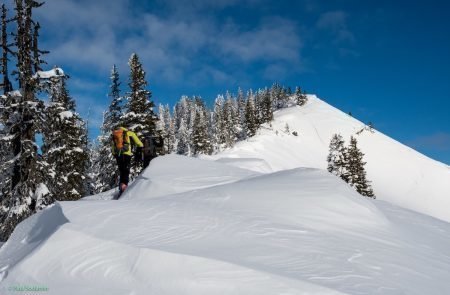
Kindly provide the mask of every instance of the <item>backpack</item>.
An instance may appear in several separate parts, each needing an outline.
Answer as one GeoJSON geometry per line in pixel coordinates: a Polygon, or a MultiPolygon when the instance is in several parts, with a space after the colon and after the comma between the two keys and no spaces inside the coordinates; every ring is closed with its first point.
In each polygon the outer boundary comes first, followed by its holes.
{"type": "Polygon", "coordinates": [[[121,129],[114,130],[112,134],[114,145],[116,149],[119,153],[128,151],[129,149],[129,139],[127,135],[127,131],[120,128],[121,129]]]}

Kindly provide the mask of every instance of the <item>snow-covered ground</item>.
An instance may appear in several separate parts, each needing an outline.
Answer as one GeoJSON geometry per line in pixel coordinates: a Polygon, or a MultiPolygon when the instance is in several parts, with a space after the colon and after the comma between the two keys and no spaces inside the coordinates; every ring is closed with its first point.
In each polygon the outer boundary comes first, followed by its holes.
{"type": "Polygon", "coordinates": [[[0,295],[31,291],[42,294],[314,294],[450,294],[450,180],[450,167],[426,157],[376,131],[364,130],[364,124],[332,107],[314,96],[310,96],[307,106],[288,108],[276,112],[274,122],[258,131],[258,135],[218,155],[201,159],[172,155],[156,158],[149,167],[128,189],[118,201],[112,200],[117,193],[113,190],[74,202],[59,202],[25,220],[17,227],[7,243],[0,245],[0,295]],[[348,142],[350,135],[356,136],[361,149],[366,155],[368,178],[372,181],[377,200],[361,197],[346,183],[325,171],[329,140],[334,133],[341,133],[348,142]]]}
{"type": "MultiPolygon", "coordinates": [[[[295,294],[450,294],[450,224],[385,202],[361,197],[339,179],[322,170],[307,168],[299,168],[263,174],[234,167],[229,164],[171,155],[155,159],[150,166],[129,188],[120,200],[112,202],[113,192],[75,202],[60,202],[36,214],[19,225],[9,240],[0,250],[0,294],[16,294],[14,287],[47,287],[46,294],[295,294]]],[[[261,161],[246,159],[245,163],[261,167],[261,161]]]]}
{"type": "Polygon", "coordinates": [[[309,101],[305,106],[283,109],[275,113],[275,118],[271,125],[266,125],[258,131],[258,135],[247,140],[239,143],[233,148],[214,156],[205,158],[220,160],[229,164],[265,173],[300,167],[308,167],[322,169],[326,169],[327,164],[326,159],[330,141],[334,133],[340,133],[348,145],[351,134],[357,138],[359,147],[365,155],[364,159],[367,163],[366,168],[368,175],[368,179],[372,181],[373,188],[377,198],[413,210],[450,222],[450,170],[448,166],[427,157],[375,130],[371,131],[363,123],[312,95],[308,95],[309,101]],[[287,123],[290,133],[285,132],[287,123]],[[291,135],[295,130],[299,136],[291,135]]]}

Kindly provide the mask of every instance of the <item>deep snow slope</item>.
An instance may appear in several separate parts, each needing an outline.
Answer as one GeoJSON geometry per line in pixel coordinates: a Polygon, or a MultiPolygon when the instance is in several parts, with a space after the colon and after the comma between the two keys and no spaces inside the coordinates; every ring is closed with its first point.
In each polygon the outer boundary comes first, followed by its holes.
{"type": "MultiPolygon", "coordinates": [[[[16,286],[45,286],[48,294],[298,294],[450,294],[448,275],[450,271],[450,224],[380,201],[361,197],[339,179],[322,170],[302,168],[265,174],[259,174],[231,167],[227,164],[175,156],[166,156],[155,159],[150,166],[119,201],[110,201],[105,193],[97,200],[58,203],[27,219],[18,226],[9,240],[0,250],[0,294],[18,294],[7,289],[16,286]]],[[[261,161],[247,160],[246,165],[261,167],[261,161]]]]}
{"type": "Polygon", "coordinates": [[[306,167],[326,169],[327,164],[326,160],[329,143],[333,134],[340,133],[348,145],[351,134],[357,138],[359,147],[365,154],[366,168],[377,198],[410,209],[436,217],[446,221],[450,222],[450,170],[448,166],[429,158],[375,130],[369,131],[363,123],[333,107],[313,95],[308,95],[309,101],[305,106],[287,108],[276,112],[274,121],[270,125],[264,125],[254,137],[239,143],[234,147],[210,158],[240,167],[266,173],[299,167],[306,167]],[[289,134],[285,132],[287,123],[289,127],[289,134]],[[298,136],[292,135],[293,130],[297,132],[298,136]]]}

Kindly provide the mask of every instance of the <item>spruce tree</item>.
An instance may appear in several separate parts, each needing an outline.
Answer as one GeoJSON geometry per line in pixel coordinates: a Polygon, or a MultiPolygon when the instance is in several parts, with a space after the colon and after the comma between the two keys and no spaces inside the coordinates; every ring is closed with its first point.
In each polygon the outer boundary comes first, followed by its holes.
{"type": "Polygon", "coordinates": [[[344,181],[348,182],[349,178],[348,173],[346,169],[347,161],[347,151],[345,147],[343,137],[339,134],[334,134],[330,142],[329,149],[329,153],[327,157],[328,166],[327,169],[329,172],[343,179],[344,181]]]}
{"type": "Polygon", "coordinates": [[[307,100],[307,96],[303,93],[300,87],[296,87],[295,94],[295,99],[296,103],[298,106],[302,106],[306,104],[307,100]]]}
{"type": "Polygon", "coordinates": [[[12,51],[8,43],[8,39],[7,24],[11,21],[7,19],[7,10],[5,4],[2,4],[1,27],[1,45],[2,49],[1,68],[1,73],[3,77],[3,81],[1,85],[3,89],[5,95],[12,90],[12,84],[9,78],[8,64],[9,60],[8,55],[12,53],[12,51]]]}
{"type": "Polygon", "coordinates": [[[226,147],[232,147],[236,141],[238,132],[236,126],[237,116],[237,112],[236,108],[235,101],[231,96],[232,95],[227,95],[227,98],[225,102],[222,110],[223,128],[225,140],[226,147]]]}
{"type": "Polygon", "coordinates": [[[164,139],[164,151],[167,155],[168,154],[172,153],[174,150],[176,140],[175,136],[174,119],[171,117],[169,105],[166,105],[164,109],[164,119],[166,131],[166,136],[164,139]]]}
{"type": "MultiPolygon", "coordinates": [[[[262,104],[262,90],[258,90],[254,95],[255,109],[255,116],[258,128],[264,123],[263,117],[262,104]]],[[[251,93],[250,95],[252,95],[251,93]]]]}
{"type": "Polygon", "coordinates": [[[254,98],[251,94],[248,98],[246,105],[245,112],[245,129],[248,137],[251,137],[255,135],[258,127],[257,124],[256,112],[254,98]]]}
{"type": "Polygon", "coordinates": [[[8,193],[2,195],[0,210],[0,240],[6,240],[17,224],[43,206],[47,199],[51,199],[44,177],[48,170],[48,166],[38,154],[35,139],[36,133],[42,125],[44,105],[42,101],[37,98],[36,94],[39,88],[38,81],[34,76],[34,71],[42,61],[34,59],[33,46],[37,41],[34,32],[33,10],[43,4],[32,0],[14,0],[16,14],[14,18],[16,25],[13,44],[15,48],[13,54],[16,59],[16,68],[15,72],[19,86],[19,92],[8,93],[4,99],[3,115],[5,127],[3,133],[6,133],[10,141],[9,146],[12,156],[12,160],[2,164],[3,178],[1,184],[9,186],[8,188],[2,187],[0,191],[8,193]]]}
{"type": "Polygon", "coordinates": [[[91,180],[91,190],[95,193],[103,192],[111,189],[115,187],[118,176],[118,171],[116,161],[112,153],[111,147],[112,143],[111,133],[113,129],[121,125],[121,119],[123,112],[122,98],[120,94],[120,83],[119,74],[116,66],[114,65],[112,69],[110,78],[111,82],[110,87],[110,91],[108,95],[110,99],[110,104],[108,110],[104,113],[103,122],[101,128],[101,133],[97,140],[98,145],[95,150],[92,156],[94,157],[91,172],[92,177],[96,177],[91,180]]]}
{"type": "MultiPolygon", "coordinates": [[[[155,135],[156,124],[157,118],[153,110],[154,104],[151,100],[151,92],[145,88],[148,86],[145,77],[145,72],[137,54],[133,53],[129,59],[130,73],[128,87],[129,85],[129,91],[127,97],[126,111],[121,119],[122,121],[128,129],[136,133],[141,139],[144,134],[155,135]]],[[[142,168],[139,163],[134,161],[130,170],[130,176],[132,180],[141,172],[142,168]]]]}
{"type": "Polygon", "coordinates": [[[113,128],[121,125],[121,118],[123,114],[123,107],[122,98],[120,94],[120,80],[119,73],[115,64],[111,71],[110,81],[111,79],[110,90],[108,96],[110,99],[110,104],[107,112],[104,117],[104,121],[102,125],[101,131],[105,133],[110,133],[113,128]]]}
{"type": "Polygon", "coordinates": [[[246,113],[246,99],[243,92],[241,88],[238,89],[237,104],[237,119],[236,124],[237,136],[237,140],[239,141],[245,139],[247,136],[245,125],[246,117],[245,119],[246,113]]]}
{"type": "Polygon", "coordinates": [[[61,75],[52,78],[50,93],[50,101],[46,111],[46,123],[43,129],[43,148],[42,146],[43,157],[52,169],[51,177],[49,180],[49,188],[57,200],[61,201],[70,200],[78,200],[86,194],[87,168],[87,163],[89,156],[87,146],[87,128],[85,123],[75,111],[75,102],[69,94],[66,85],[67,76],[61,75]]]}
{"type": "Polygon", "coordinates": [[[369,182],[366,177],[366,172],[364,166],[367,163],[362,160],[364,155],[357,146],[357,140],[352,135],[349,146],[347,150],[348,154],[348,160],[346,166],[346,168],[349,174],[349,184],[355,187],[356,191],[362,195],[368,197],[375,198],[375,196],[369,182]]]}
{"type": "Polygon", "coordinates": [[[177,154],[184,155],[190,155],[189,138],[188,130],[187,125],[184,118],[182,118],[180,122],[180,126],[178,130],[177,137],[178,135],[177,142],[177,154]]]}
{"type": "Polygon", "coordinates": [[[273,120],[273,104],[271,95],[269,90],[268,89],[264,89],[261,93],[260,107],[261,109],[261,119],[262,119],[261,123],[267,123],[273,120]]]}
{"type": "Polygon", "coordinates": [[[154,134],[155,130],[156,117],[153,110],[155,104],[151,100],[151,92],[145,88],[148,84],[145,78],[145,72],[137,54],[133,53],[129,59],[130,73],[128,86],[130,91],[127,96],[126,112],[122,117],[123,122],[128,128],[130,130],[134,132],[139,136],[145,133],[154,134]]]}
{"type": "Polygon", "coordinates": [[[210,154],[212,151],[211,141],[209,137],[208,130],[207,112],[203,102],[197,102],[195,116],[192,133],[192,150],[194,155],[201,154],[210,154]]]}
{"type": "Polygon", "coordinates": [[[224,104],[224,99],[222,95],[220,95],[216,98],[214,106],[213,125],[214,142],[218,150],[219,149],[226,143],[226,134],[225,125],[224,121],[225,121],[223,112],[224,104]]]}
{"type": "Polygon", "coordinates": [[[286,93],[286,90],[278,83],[274,83],[271,89],[270,88],[270,93],[273,106],[273,109],[279,109],[284,108],[288,106],[288,97],[286,93]]]}

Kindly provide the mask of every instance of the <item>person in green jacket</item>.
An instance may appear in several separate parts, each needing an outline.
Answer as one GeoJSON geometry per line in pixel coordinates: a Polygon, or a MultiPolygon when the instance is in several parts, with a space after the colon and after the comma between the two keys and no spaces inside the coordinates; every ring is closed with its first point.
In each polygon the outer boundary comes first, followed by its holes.
{"type": "Polygon", "coordinates": [[[119,186],[119,196],[124,192],[128,185],[131,164],[132,152],[132,144],[136,146],[136,153],[141,159],[143,144],[136,134],[122,126],[114,129],[112,133],[112,152],[117,162],[119,170],[120,175],[119,186]]]}

